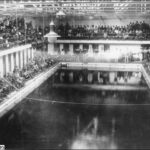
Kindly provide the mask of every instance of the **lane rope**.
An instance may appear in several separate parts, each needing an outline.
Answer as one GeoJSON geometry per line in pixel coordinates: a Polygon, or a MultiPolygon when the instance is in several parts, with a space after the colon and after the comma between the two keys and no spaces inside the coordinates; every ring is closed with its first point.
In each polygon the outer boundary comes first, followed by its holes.
{"type": "Polygon", "coordinates": [[[145,104],[147,103],[141,104],[98,104],[86,103],[72,102],[61,101],[53,100],[42,99],[34,98],[27,97],[26,99],[25,97],[25,99],[33,101],[41,102],[45,102],[55,104],[61,104],[76,105],[82,105],[97,106],[150,106],[150,104],[145,104]]]}

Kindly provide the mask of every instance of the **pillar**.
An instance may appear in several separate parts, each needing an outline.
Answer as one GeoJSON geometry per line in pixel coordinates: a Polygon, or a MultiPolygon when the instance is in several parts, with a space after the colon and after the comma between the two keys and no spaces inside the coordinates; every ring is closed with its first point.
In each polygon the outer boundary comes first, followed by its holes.
{"type": "Polygon", "coordinates": [[[20,68],[23,68],[23,53],[24,52],[20,51],[20,68]]]}
{"type": "Polygon", "coordinates": [[[6,73],[5,71],[6,75],[9,71],[9,66],[10,68],[9,64],[10,66],[9,61],[9,55],[5,55],[5,69],[6,73]]]}
{"type": "Polygon", "coordinates": [[[10,59],[11,65],[11,72],[13,72],[15,64],[14,57],[14,53],[12,53],[10,57],[11,61],[10,59]]]}
{"type": "Polygon", "coordinates": [[[54,43],[49,43],[48,46],[48,54],[53,55],[55,54],[54,43]]]}
{"type": "Polygon", "coordinates": [[[129,60],[128,55],[127,53],[125,56],[125,63],[128,63],[129,60]]]}
{"type": "Polygon", "coordinates": [[[16,59],[15,57],[16,61],[16,66],[19,67],[19,52],[16,52],[16,59]]]}
{"type": "Polygon", "coordinates": [[[33,52],[31,51],[34,49],[30,49],[30,60],[32,60],[32,56],[33,52]]]}
{"type": "Polygon", "coordinates": [[[89,53],[93,53],[93,48],[91,43],[89,46],[89,53]]]}
{"type": "Polygon", "coordinates": [[[99,52],[104,52],[104,45],[98,45],[98,48],[99,52]]]}
{"type": "Polygon", "coordinates": [[[74,52],[73,49],[73,44],[69,44],[69,52],[72,56],[74,52]]]}
{"type": "Polygon", "coordinates": [[[88,52],[89,56],[93,56],[93,48],[91,43],[89,46],[89,48],[88,52]]]}
{"type": "Polygon", "coordinates": [[[73,83],[74,79],[74,75],[73,72],[70,72],[69,75],[69,83],[73,83]]]}
{"type": "Polygon", "coordinates": [[[142,51],[139,55],[140,62],[141,61],[143,60],[143,56],[142,51]]]}
{"type": "Polygon", "coordinates": [[[98,83],[103,83],[103,78],[101,78],[101,73],[102,72],[98,71],[97,76],[98,83]]]}
{"type": "Polygon", "coordinates": [[[80,44],[79,47],[79,49],[83,50],[83,44],[80,44]]]}
{"type": "Polygon", "coordinates": [[[60,54],[63,54],[65,52],[61,51],[64,49],[64,45],[62,44],[60,44],[60,54]]]}
{"type": "Polygon", "coordinates": [[[35,58],[34,57],[34,51],[35,51],[32,47],[31,50],[31,59],[35,58]]]}
{"type": "Polygon", "coordinates": [[[4,76],[4,72],[3,61],[3,56],[1,56],[0,59],[0,77],[3,77],[4,76]]]}
{"type": "Polygon", "coordinates": [[[29,58],[28,53],[28,49],[26,49],[26,60],[28,64],[29,58]]]}
{"type": "Polygon", "coordinates": [[[89,72],[87,76],[88,83],[92,83],[93,81],[93,73],[89,72]]]}
{"type": "Polygon", "coordinates": [[[35,49],[31,48],[29,50],[28,48],[29,54],[30,55],[28,55],[31,61],[33,59],[34,55],[34,50],[35,49]]]}
{"type": "Polygon", "coordinates": [[[109,81],[110,83],[114,83],[116,75],[116,73],[114,72],[110,72],[109,75],[109,81]]]}
{"type": "Polygon", "coordinates": [[[28,64],[27,63],[27,49],[23,51],[24,55],[24,65],[28,64]]]}
{"type": "Polygon", "coordinates": [[[93,129],[94,133],[94,136],[97,136],[98,128],[98,118],[96,116],[93,120],[94,130],[93,129]]]}
{"type": "Polygon", "coordinates": [[[32,59],[31,58],[31,49],[29,49],[27,50],[28,54],[28,60],[32,59]]]}
{"type": "Polygon", "coordinates": [[[62,72],[60,74],[60,83],[63,83],[64,82],[65,74],[66,73],[62,72]]]}

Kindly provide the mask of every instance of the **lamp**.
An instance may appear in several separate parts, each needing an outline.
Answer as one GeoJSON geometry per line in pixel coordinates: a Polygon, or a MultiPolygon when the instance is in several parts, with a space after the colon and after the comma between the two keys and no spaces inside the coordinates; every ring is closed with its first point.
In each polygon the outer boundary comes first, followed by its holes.
{"type": "Polygon", "coordinates": [[[55,25],[53,21],[53,19],[50,23],[50,32],[43,37],[47,37],[49,42],[52,42],[56,41],[57,37],[61,37],[55,32],[54,31],[54,25],[55,25]]]}
{"type": "Polygon", "coordinates": [[[58,10],[60,11],[56,13],[56,18],[66,17],[65,16],[67,15],[62,11],[64,10],[58,10]]]}

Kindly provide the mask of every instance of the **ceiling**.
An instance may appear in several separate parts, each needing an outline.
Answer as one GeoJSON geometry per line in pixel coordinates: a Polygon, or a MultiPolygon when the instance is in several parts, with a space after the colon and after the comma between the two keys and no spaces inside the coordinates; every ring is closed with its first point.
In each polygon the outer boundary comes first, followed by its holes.
{"type": "Polygon", "coordinates": [[[139,16],[148,17],[150,16],[150,1],[148,0],[0,0],[0,14],[1,16],[12,15],[22,15],[29,16],[50,15],[48,14],[54,15],[61,10],[67,15],[65,16],[83,16],[102,17],[110,17],[110,18],[115,16],[122,17],[136,17],[138,18],[139,16]]]}

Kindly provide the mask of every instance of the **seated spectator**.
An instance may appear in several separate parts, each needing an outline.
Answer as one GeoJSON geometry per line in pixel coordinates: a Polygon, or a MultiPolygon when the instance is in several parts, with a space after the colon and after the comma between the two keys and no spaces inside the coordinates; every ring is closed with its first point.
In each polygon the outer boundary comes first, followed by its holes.
{"type": "Polygon", "coordinates": [[[133,22],[129,22],[131,23],[126,26],[99,26],[101,25],[96,26],[92,25],[93,26],[87,25],[82,26],[80,25],[71,26],[67,23],[66,25],[62,25],[62,24],[56,28],[56,31],[59,35],[60,33],[61,38],[68,38],[66,37],[73,38],[77,38],[75,37],[84,38],[90,38],[94,39],[95,38],[99,35],[102,35],[102,38],[107,39],[105,38],[113,39],[117,38],[122,39],[128,39],[132,40],[136,39],[137,40],[142,40],[140,39],[146,40],[149,38],[148,33],[150,33],[150,28],[149,24],[148,24],[143,21],[144,22],[140,22],[136,21],[135,23],[133,22]]]}

